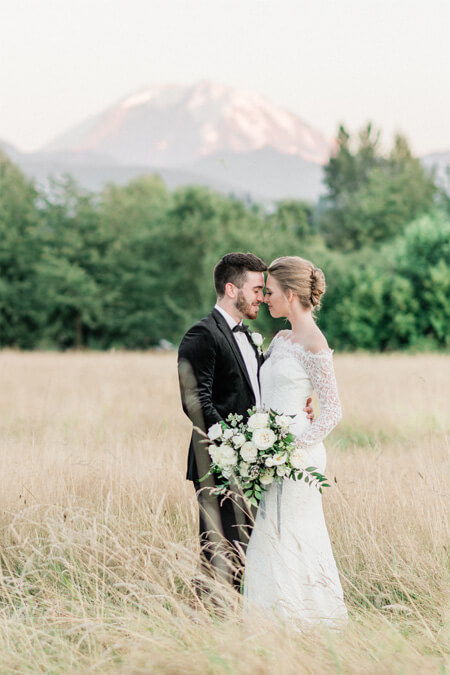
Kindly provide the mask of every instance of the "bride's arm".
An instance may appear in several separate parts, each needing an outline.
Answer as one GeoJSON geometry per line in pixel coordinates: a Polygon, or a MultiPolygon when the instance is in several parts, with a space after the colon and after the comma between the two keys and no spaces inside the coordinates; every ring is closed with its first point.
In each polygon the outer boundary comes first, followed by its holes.
{"type": "Polygon", "coordinates": [[[301,359],[302,364],[310,379],[319,400],[321,411],[319,416],[304,433],[299,436],[297,440],[299,447],[307,448],[324,440],[342,418],[342,412],[333,365],[332,350],[322,350],[316,353],[306,352],[302,354],[301,359]]]}

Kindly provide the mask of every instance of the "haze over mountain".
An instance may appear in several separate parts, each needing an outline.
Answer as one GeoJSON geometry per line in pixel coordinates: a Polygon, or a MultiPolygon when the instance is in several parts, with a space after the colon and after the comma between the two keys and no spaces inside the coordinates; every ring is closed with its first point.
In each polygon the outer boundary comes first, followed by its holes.
{"type": "Polygon", "coordinates": [[[449,191],[450,185],[450,150],[446,151],[436,152],[428,154],[421,158],[424,166],[429,170],[434,170],[436,183],[449,191]]]}
{"type": "Polygon", "coordinates": [[[219,84],[204,81],[192,86],[172,85],[153,86],[126,97],[103,112],[87,120],[43,147],[44,152],[69,151],[73,153],[102,153],[123,164],[151,166],[180,166],[217,153],[245,153],[269,147],[283,154],[299,156],[305,161],[322,164],[328,160],[330,144],[320,131],[305,123],[297,116],[274,105],[261,95],[251,90],[230,88],[219,84]]]}

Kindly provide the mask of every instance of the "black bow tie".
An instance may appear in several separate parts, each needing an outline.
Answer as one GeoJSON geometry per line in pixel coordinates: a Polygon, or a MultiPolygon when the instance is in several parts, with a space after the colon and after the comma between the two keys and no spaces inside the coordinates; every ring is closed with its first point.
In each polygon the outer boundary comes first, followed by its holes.
{"type": "Polygon", "coordinates": [[[241,332],[247,334],[247,337],[249,334],[249,327],[243,324],[238,324],[231,330],[235,333],[241,332]]]}

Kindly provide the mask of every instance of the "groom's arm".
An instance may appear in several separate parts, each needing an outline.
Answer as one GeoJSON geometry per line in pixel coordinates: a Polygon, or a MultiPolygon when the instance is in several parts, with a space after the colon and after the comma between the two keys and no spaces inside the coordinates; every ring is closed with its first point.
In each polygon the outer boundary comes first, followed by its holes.
{"type": "Polygon", "coordinates": [[[212,402],[212,393],[217,349],[214,337],[206,327],[200,324],[193,327],[186,333],[180,345],[178,355],[178,368],[181,396],[183,409],[194,425],[203,427],[205,431],[212,425],[222,419],[212,402]],[[200,424],[199,415],[200,411],[202,420],[203,424],[200,424]]]}

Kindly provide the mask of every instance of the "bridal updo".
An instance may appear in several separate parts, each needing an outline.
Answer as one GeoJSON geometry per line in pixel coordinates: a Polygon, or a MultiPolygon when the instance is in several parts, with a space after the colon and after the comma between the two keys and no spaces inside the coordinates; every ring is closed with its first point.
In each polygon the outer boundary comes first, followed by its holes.
{"type": "Polygon", "coordinates": [[[320,306],[321,297],[325,292],[326,288],[324,275],[321,269],[314,266],[312,262],[297,256],[287,256],[275,259],[269,266],[268,271],[277,281],[285,294],[289,289],[298,297],[301,305],[306,309],[311,309],[320,306]]]}

